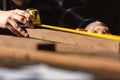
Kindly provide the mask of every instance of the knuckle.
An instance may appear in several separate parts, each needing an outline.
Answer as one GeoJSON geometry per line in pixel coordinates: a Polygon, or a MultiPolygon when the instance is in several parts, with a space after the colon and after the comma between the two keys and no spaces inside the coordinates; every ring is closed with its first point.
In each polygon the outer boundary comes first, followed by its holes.
{"type": "Polygon", "coordinates": [[[16,29],[20,28],[19,27],[17,23],[15,23],[13,27],[16,29]]]}
{"type": "Polygon", "coordinates": [[[21,11],[21,14],[24,15],[27,13],[25,11],[21,11]]]}
{"type": "Polygon", "coordinates": [[[20,22],[24,22],[25,21],[24,17],[20,16],[19,15],[19,20],[20,22]]]}
{"type": "Polygon", "coordinates": [[[19,27],[18,26],[17,31],[21,32],[23,30],[19,27]]]}
{"type": "Polygon", "coordinates": [[[11,29],[12,32],[16,32],[16,30],[12,28],[11,29]]]}
{"type": "Polygon", "coordinates": [[[19,11],[21,10],[17,8],[13,10],[19,11]]]}

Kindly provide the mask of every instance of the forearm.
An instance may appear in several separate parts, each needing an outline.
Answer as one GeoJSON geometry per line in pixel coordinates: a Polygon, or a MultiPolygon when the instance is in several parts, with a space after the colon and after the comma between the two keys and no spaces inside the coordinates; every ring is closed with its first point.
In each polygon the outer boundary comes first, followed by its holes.
{"type": "MultiPolygon", "coordinates": [[[[62,22],[67,26],[71,28],[75,28],[74,29],[79,27],[80,28],[81,28],[85,29],[88,25],[97,21],[99,20],[97,20],[95,19],[90,17],[87,11],[86,11],[81,8],[72,8],[68,9],[63,13],[62,18],[62,22]]],[[[99,22],[100,22],[101,21],[99,21],[99,22]]]]}

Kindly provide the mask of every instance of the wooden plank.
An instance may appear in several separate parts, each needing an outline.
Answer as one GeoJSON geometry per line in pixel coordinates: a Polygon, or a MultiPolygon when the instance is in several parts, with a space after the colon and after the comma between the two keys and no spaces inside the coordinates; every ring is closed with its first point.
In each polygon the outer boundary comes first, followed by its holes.
{"type": "Polygon", "coordinates": [[[11,65],[16,66],[17,66],[21,64],[21,65],[38,64],[43,63],[55,66],[55,67],[59,67],[63,68],[76,70],[81,71],[100,72],[117,73],[120,73],[120,59],[118,58],[106,58],[98,56],[92,56],[78,55],[80,56],[72,55],[64,55],[61,53],[55,54],[57,53],[52,52],[44,51],[25,50],[17,48],[7,47],[0,46],[0,60],[1,66],[3,65],[10,66],[8,65],[13,66],[11,65]]]}
{"type": "Polygon", "coordinates": [[[104,57],[115,57],[116,55],[116,57],[120,56],[119,53],[112,52],[110,51],[111,52],[98,50],[94,51],[96,50],[91,50],[91,48],[87,48],[86,50],[86,47],[82,46],[78,46],[63,44],[55,44],[55,51],[58,52],[63,53],[67,55],[78,55],[78,57],[80,53],[80,55],[83,54],[81,55],[92,56],[96,56],[96,55],[104,57]]]}
{"type": "MultiPolygon", "coordinates": [[[[89,56],[92,55],[92,56],[95,55],[104,56],[106,57],[117,56],[119,55],[114,55],[116,54],[110,52],[110,53],[103,51],[105,52],[95,51],[97,52],[93,51],[89,52],[87,47],[87,50],[83,50],[86,48],[82,46],[81,48],[81,46],[77,47],[79,46],[65,44],[59,43],[55,43],[47,41],[40,40],[36,39],[27,38],[19,37],[10,36],[0,35],[0,46],[10,47],[23,49],[26,50],[26,49],[31,50],[46,50],[58,52],[62,52],[60,53],[71,55],[69,54],[74,55],[76,55],[81,54],[81,53],[89,56]],[[104,54],[105,53],[107,54],[104,54]]],[[[91,50],[90,48],[89,50],[91,50]]]]}
{"type": "Polygon", "coordinates": [[[55,43],[53,42],[40,40],[36,39],[26,38],[20,37],[10,36],[0,35],[0,46],[10,47],[23,49],[26,50],[26,49],[31,50],[46,50],[58,52],[62,52],[60,53],[71,55],[69,54],[74,55],[76,55],[81,54],[81,53],[89,56],[92,55],[92,56],[95,55],[103,56],[108,57],[114,56],[118,56],[120,55],[115,55],[115,54],[110,52],[110,53],[103,51],[105,52],[96,51],[96,52],[94,51],[88,52],[92,49],[87,48],[87,50],[83,50],[86,48],[83,46],[81,46],[77,47],[79,46],[65,44],[59,43],[55,43]]]}
{"type": "Polygon", "coordinates": [[[26,50],[26,49],[30,50],[28,49],[32,50],[45,49],[46,46],[46,50],[50,50],[50,49],[54,48],[54,43],[47,41],[40,40],[36,39],[26,38],[20,37],[10,36],[4,35],[0,35],[0,46],[12,47],[17,48],[23,49],[26,50]]]}
{"type": "Polygon", "coordinates": [[[120,42],[118,41],[109,40],[105,39],[98,38],[87,36],[75,34],[66,32],[52,30],[46,29],[42,29],[36,28],[38,29],[27,29],[27,30],[30,35],[30,37],[44,40],[52,41],[60,43],[69,44],[67,45],[72,45],[82,48],[80,47],[84,47],[82,49],[85,51],[91,52],[95,51],[93,52],[102,51],[100,52],[105,51],[118,53],[120,52],[119,49],[119,44],[120,42]]]}

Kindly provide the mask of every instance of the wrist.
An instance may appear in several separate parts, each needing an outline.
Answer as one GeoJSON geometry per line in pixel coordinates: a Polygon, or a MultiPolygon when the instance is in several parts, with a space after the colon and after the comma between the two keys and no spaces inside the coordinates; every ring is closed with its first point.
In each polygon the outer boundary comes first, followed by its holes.
{"type": "Polygon", "coordinates": [[[91,18],[87,18],[89,19],[84,19],[78,27],[85,29],[87,26],[93,23],[98,21],[98,20],[91,18]]]}

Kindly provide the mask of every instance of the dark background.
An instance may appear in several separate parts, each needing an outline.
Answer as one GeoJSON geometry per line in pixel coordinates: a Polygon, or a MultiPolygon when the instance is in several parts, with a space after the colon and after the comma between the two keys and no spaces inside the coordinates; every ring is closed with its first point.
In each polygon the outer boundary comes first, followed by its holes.
{"type": "MultiPolygon", "coordinates": [[[[80,7],[81,9],[80,11],[79,9],[80,16],[83,16],[97,19],[101,21],[106,24],[109,28],[111,33],[113,34],[120,35],[120,8],[119,10],[120,6],[120,0],[31,0],[30,2],[24,5],[20,6],[18,6],[11,2],[11,0],[7,0],[7,10],[19,8],[17,9],[24,9],[24,10],[28,8],[37,8],[39,10],[41,17],[41,22],[45,24],[56,25],[58,26],[60,23],[61,18],[63,13],[64,13],[64,10],[69,8],[76,7],[80,7]],[[62,5],[59,3],[62,1],[62,5]]],[[[3,8],[2,0],[0,0],[0,9],[4,9],[3,8]]]]}

